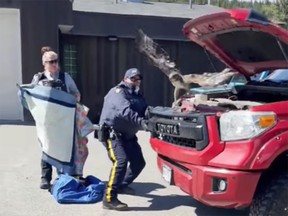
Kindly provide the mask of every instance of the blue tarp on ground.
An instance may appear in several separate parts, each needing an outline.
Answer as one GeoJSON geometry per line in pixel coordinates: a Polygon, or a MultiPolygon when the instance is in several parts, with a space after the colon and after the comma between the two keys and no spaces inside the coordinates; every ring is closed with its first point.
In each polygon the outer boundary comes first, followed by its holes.
{"type": "Polygon", "coordinates": [[[67,175],[60,175],[54,182],[50,192],[58,203],[65,204],[83,204],[96,203],[102,201],[103,195],[105,188],[105,184],[95,177],[90,175],[85,178],[85,181],[79,180],[71,176],[67,175]]]}

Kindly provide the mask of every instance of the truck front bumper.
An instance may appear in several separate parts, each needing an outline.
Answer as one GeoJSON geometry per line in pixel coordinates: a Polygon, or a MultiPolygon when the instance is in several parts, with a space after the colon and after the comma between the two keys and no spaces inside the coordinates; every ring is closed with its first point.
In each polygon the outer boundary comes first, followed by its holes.
{"type": "Polygon", "coordinates": [[[157,158],[158,166],[165,180],[169,183],[177,186],[197,200],[207,205],[226,208],[243,208],[250,205],[261,174],[260,172],[250,172],[231,170],[205,166],[200,166],[184,163],[175,162],[163,156],[158,156],[157,158]]]}

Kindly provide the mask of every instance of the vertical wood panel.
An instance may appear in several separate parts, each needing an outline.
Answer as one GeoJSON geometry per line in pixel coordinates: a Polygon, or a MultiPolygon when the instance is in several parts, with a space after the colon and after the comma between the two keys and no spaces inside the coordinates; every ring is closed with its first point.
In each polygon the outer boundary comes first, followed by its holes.
{"type": "MultiPolygon", "coordinates": [[[[173,88],[167,77],[157,68],[151,66],[143,55],[139,54],[135,47],[134,39],[118,38],[118,40],[112,41],[105,37],[80,36],[64,35],[63,42],[74,41],[78,47],[79,80],[77,82],[81,83],[80,88],[84,102],[90,109],[89,117],[97,124],[101,111],[104,97],[110,89],[122,80],[126,70],[131,67],[137,67],[142,73],[144,77],[142,88],[143,93],[149,105],[156,106],[171,106],[173,99],[173,88]]],[[[178,66],[184,74],[191,73],[200,73],[206,71],[213,71],[213,68],[209,62],[206,54],[200,46],[190,42],[169,41],[156,41],[171,55],[171,60],[175,60],[178,66]]],[[[224,67],[218,60],[212,58],[217,68],[220,70],[224,67]]]]}

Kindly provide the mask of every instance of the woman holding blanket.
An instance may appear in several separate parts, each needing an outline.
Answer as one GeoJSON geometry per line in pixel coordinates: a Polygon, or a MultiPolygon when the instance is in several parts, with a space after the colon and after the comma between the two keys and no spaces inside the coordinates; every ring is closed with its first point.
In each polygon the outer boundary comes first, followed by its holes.
{"type": "MultiPolygon", "coordinates": [[[[31,84],[36,85],[49,86],[66,92],[71,94],[75,96],[78,103],[80,100],[80,94],[78,89],[75,83],[69,74],[60,71],[58,61],[58,55],[49,47],[44,47],[41,49],[42,55],[42,63],[44,67],[44,71],[36,74],[34,76],[31,84]]],[[[76,148],[76,156],[74,156],[74,163],[75,163],[74,167],[73,176],[81,177],[82,175],[83,166],[85,162],[88,155],[88,150],[86,146],[88,141],[85,137],[80,139],[77,135],[76,148]],[[82,156],[78,157],[77,158],[77,154],[80,155],[82,156]],[[79,163],[79,166],[76,164],[79,163]]],[[[41,180],[40,189],[49,189],[51,185],[50,184],[52,177],[52,166],[48,163],[41,158],[41,180]]],[[[80,108],[81,107],[77,106],[78,113],[80,108]]]]}

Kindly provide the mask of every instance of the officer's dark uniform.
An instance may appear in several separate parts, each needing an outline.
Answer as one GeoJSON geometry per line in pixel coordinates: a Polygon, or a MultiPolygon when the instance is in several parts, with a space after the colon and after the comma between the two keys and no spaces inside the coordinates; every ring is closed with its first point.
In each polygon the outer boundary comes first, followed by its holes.
{"type": "MultiPolygon", "coordinates": [[[[43,71],[34,76],[32,81],[31,83],[36,85],[37,84],[41,81],[43,86],[50,86],[57,89],[67,92],[67,87],[65,83],[65,73],[61,72],[59,72],[59,76],[57,80],[48,80],[43,71]]],[[[47,181],[47,187],[46,184],[41,184],[41,186],[39,186],[43,189],[47,189],[49,187],[50,187],[48,183],[51,181],[52,177],[52,166],[48,163],[41,159],[41,179],[47,181]]]]}
{"type": "MultiPolygon", "coordinates": [[[[117,198],[118,188],[128,186],[140,173],[145,166],[145,162],[139,143],[138,145],[136,134],[142,127],[147,106],[146,102],[141,94],[135,92],[135,87],[130,86],[124,82],[122,82],[110,90],[104,99],[104,103],[100,119],[100,125],[107,124],[112,130],[110,133],[110,137],[105,144],[107,149],[110,160],[113,162],[113,166],[111,170],[110,176],[103,202],[109,203],[115,201],[119,202],[117,198]],[[127,170],[127,162],[131,163],[127,170]]],[[[139,70],[136,75],[140,74],[139,70]]]]}

